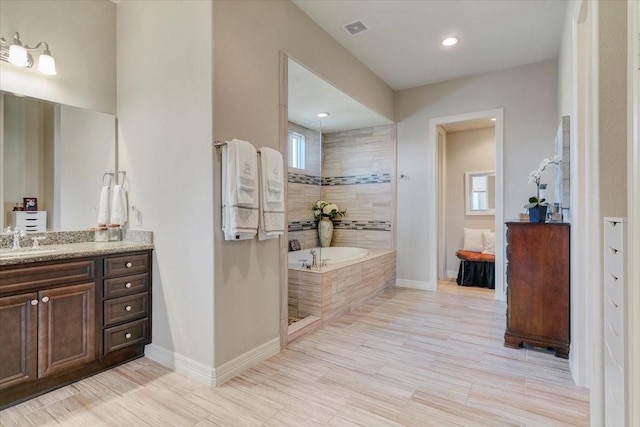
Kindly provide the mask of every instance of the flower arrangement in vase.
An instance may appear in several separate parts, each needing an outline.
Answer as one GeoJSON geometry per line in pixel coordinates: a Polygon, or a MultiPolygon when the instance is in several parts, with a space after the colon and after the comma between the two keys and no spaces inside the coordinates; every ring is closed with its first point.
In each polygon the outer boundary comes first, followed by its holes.
{"type": "Polygon", "coordinates": [[[545,186],[546,189],[546,184],[542,184],[540,183],[543,173],[547,166],[552,165],[559,165],[561,161],[560,157],[556,155],[551,159],[546,158],[542,160],[538,168],[534,170],[529,174],[528,181],[530,183],[535,183],[537,191],[535,196],[530,197],[528,203],[524,205],[524,208],[528,209],[530,222],[545,222],[548,204],[544,203],[546,199],[541,196],[541,186],[545,186]]]}
{"type": "Polygon", "coordinates": [[[330,246],[333,233],[333,219],[346,215],[346,209],[342,210],[335,204],[320,200],[313,205],[312,210],[315,218],[320,219],[318,223],[318,233],[321,246],[326,247],[330,246]]]}

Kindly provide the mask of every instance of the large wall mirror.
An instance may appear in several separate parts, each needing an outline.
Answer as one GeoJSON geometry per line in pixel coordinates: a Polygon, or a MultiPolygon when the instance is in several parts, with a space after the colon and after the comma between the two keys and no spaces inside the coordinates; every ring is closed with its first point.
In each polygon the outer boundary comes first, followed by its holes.
{"type": "Polygon", "coordinates": [[[495,215],[495,171],[479,171],[475,172],[465,172],[465,195],[466,215],[495,215]]]}
{"type": "Polygon", "coordinates": [[[114,172],[116,165],[116,121],[113,115],[83,109],[3,92],[0,92],[0,162],[2,169],[0,176],[0,206],[2,210],[0,217],[3,229],[11,225],[11,212],[16,205],[21,205],[24,198],[36,198],[38,203],[37,210],[47,212],[47,230],[76,230],[94,226],[97,218],[97,207],[102,186],[113,183],[108,176],[103,180],[105,172],[114,172]]]}

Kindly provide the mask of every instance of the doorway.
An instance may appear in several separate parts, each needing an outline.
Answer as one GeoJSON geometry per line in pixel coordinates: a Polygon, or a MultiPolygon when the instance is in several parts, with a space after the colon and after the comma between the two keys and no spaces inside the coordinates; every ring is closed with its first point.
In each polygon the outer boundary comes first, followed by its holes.
{"type": "Polygon", "coordinates": [[[431,235],[439,237],[430,242],[432,252],[439,255],[430,260],[430,283],[437,284],[439,279],[452,275],[445,264],[446,242],[446,227],[447,215],[444,210],[444,190],[447,183],[444,159],[446,158],[446,128],[455,129],[456,124],[469,122],[474,123],[495,119],[494,123],[495,129],[495,215],[493,223],[493,227],[496,233],[495,250],[495,284],[494,299],[505,300],[505,271],[504,267],[505,251],[505,234],[503,224],[503,109],[488,110],[430,119],[429,124],[429,137],[432,163],[431,165],[432,177],[429,194],[430,204],[432,208],[431,220],[429,226],[431,235]]]}

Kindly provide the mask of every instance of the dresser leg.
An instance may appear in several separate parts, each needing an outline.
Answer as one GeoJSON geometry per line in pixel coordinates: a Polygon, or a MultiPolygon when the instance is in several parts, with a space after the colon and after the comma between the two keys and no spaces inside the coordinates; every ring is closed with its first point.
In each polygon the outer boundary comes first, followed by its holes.
{"type": "Polygon", "coordinates": [[[510,333],[505,333],[504,338],[504,345],[505,347],[514,348],[522,348],[523,346],[523,340],[517,337],[515,337],[509,334],[510,333]]]}

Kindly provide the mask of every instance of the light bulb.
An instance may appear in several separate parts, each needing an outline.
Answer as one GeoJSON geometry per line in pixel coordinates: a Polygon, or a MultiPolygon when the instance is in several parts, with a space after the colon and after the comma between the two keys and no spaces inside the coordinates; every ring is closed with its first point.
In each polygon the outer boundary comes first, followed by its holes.
{"type": "Polygon", "coordinates": [[[38,67],[38,71],[44,74],[51,75],[55,75],[56,73],[55,59],[48,54],[42,54],[39,56],[38,67]]]}
{"type": "Polygon", "coordinates": [[[28,63],[27,50],[23,46],[15,44],[11,44],[9,50],[9,62],[13,64],[18,66],[27,67],[28,63]]]}
{"type": "Polygon", "coordinates": [[[448,37],[442,41],[442,45],[447,47],[452,46],[458,43],[459,41],[457,38],[453,37],[448,37]]]}

